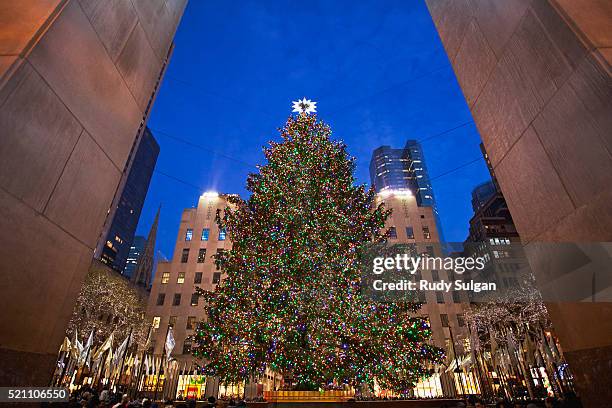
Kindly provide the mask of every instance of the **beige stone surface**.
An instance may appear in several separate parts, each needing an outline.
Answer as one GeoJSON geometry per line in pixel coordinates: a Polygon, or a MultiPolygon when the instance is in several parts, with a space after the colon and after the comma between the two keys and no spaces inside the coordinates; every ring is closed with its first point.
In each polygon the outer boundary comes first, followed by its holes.
{"type": "Polygon", "coordinates": [[[457,78],[460,84],[466,100],[470,107],[474,104],[497,62],[495,55],[490,48],[477,23],[473,19],[469,25],[467,32],[456,56],[454,67],[457,78]]]}
{"type": "Polygon", "coordinates": [[[117,62],[117,66],[128,86],[130,90],[140,107],[141,111],[145,112],[150,97],[151,91],[154,87],[161,69],[161,64],[150,45],[139,22],[134,28],[123,50],[119,56],[117,62]]]}
{"type": "Polygon", "coordinates": [[[59,224],[67,231],[93,250],[97,241],[106,214],[109,208],[121,175],[109,159],[89,135],[84,131],[71,155],[44,212],[45,216],[59,224]]]}
{"type": "Polygon", "coordinates": [[[82,8],[107,51],[112,60],[116,61],[119,55],[124,48],[130,35],[137,23],[137,16],[131,1],[115,0],[79,0],[82,8]]]}
{"type": "Polygon", "coordinates": [[[2,264],[3,281],[0,287],[0,310],[2,310],[2,327],[7,329],[0,330],[0,347],[37,353],[53,353],[57,350],[58,340],[56,329],[57,315],[62,309],[62,303],[67,300],[69,283],[75,280],[82,282],[83,274],[91,260],[91,250],[44,217],[34,212],[26,205],[0,188],[0,257],[2,264]],[[10,272],[10,279],[6,278],[10,272]]]}
{"type": "Polygon", "coordinates": [[[42,29],[47,20],[53,13],[57,6],[61,4],[61,0],[24,0],[22,1],[4,1],[0,2],[0,37],[0,55],[18,55],[22,53],[28,44],[38,31],[42,29]]]}
{"type": "Polygon", "coordinates": [[[118,169],[122,171],[142,117],[142,112],[127,88],[124,81],[99,40],[78,2],[70,2],[32,52],[29,59],[34,68],[43,76],[49,85],[110,158],[118,169]]]}
{"type": "Polygon", "coordinates": [[[0,143],[0,185],[38,211],[43,211],[83,128],[43,80],[26,62],[21,67],[20,79],[10,95],[4,102],[0,110],[0,129],[2,129],[2,143],[0,143]]]}

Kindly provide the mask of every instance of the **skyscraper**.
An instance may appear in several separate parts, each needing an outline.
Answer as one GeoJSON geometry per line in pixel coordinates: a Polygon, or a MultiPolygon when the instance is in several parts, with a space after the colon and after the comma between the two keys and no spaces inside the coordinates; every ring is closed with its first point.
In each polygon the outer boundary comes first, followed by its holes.
{"type": "Polygon", "coordinates": [[[442,241],[444,241],[439,217],[422,147],[417,140],[408,140],[404,148],[398,149],[385,145],[374,150],[370,164],[370,174],[371,184],[378,193],[391,190],[410,190],[414,196],[418,206],[432,207],[436,220],[437,228],[442,241]]]}
{"type": "Polygon", "coordinates": [[[145,247],[146,241],[146,237],[138,235],[134,237],[132,245],[130,247],[125,267],[122,274],[128,278],[130,278],[133,276],[137,266],[140,255],[143,253],[145,247]]]}
{"type": "Polygon", "coordinates": [[[428,206],[435,207],[435,201],[421,145],[417,140],[408,140],[404,148],[400,149],[392,148],[389,146],[382,146],[374,150],[370,164],[370,175],[371,183],[374,187],[377,193],[387,190],[395,190],[410,189],[415,197],[419,206],[428,206]]]}
{"type": "Polygon", "coordinates": [[[130,251],[141,212],[159,153],[159,146],[148,127],[145,127],[141,137],[135,142],[129,162],[119,187],[121,193],[116,196],[113,205],[114,212],[110,213],[103,230],[102,238],[99,243],[95,254],[100,260],[119,272],[123,272],[130,251]]]}

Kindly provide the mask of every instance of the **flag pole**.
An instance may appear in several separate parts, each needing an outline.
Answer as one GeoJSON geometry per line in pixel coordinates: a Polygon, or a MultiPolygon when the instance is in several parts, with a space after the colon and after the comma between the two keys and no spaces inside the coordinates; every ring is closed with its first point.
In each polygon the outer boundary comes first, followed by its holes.
{"type": "MultiPolygon", "coordinates": [[[[152,401],[155,402],[157,397],[159,382],[160,377],[161,373],[161,362],[160,364],[160,368],[157,377],[155,385],[155,389],[153,399],[152,401]]],[[[163,341],[164,341],[163,345],[162,356],[162,362],[165,355],[166,343],[167,338],[171,325],[170,327],[170,323],[167,328],[166,334],[163,341]]]]}

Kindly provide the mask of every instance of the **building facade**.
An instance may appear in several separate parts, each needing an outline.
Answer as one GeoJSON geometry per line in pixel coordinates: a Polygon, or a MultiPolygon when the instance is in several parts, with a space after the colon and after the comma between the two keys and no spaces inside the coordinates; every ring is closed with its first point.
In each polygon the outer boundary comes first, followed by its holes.
{"type": "Polygon", "coordinates": [[[134,238],[128,254],[125,267],[122,274],[128,278],[131,278],[135,273],[138,262],[140,256],[143,252],[145,247],[146,241],[146,237],[138,235],[134,237],[134,238]]]}
{"type": "MultiPolygon", "coordinates": [[[[408,190],[386,190],[376,195],[376,204],[385,203],[385,208],[393,210],[384,227],[390,229],[388,244],[413,244],[418,254],[426,254],[434,256],[444,256],[436,223],[436,217],[431,206],[418,206],[416,197],[408,190]]],[[[427,291],[421,293],[419,301],[424,302],[418,314],[428,318],[431,327],[433,344],[444,349],[449,359],[448,364],[452,363],[453,356],[465,355],[469,350],[469,338],[465,325],[464,312],[468,301],[465,295],[459,292],[427,291]]],[[[422,397],[454,396],[468,389],[478,391],[473,374],[467,372],[467,376],[458,376],[451,372],[442,371],[437,373],[429,379],[418,384],[415,389],[415,394],[422,397]]],[[[422,279],[431,282],[455,280],[454,274],[444,270],[425,270],[417,271],[416,280],[422,279]]]]}
{"type": "Polygon", "coordinates": [[[435,208],[435,200],[426,165],[422,148],[419,142],[415,140],[408,140],[403,149],[396,149],[389,146],[382,146],[374,150],[370,164],[370,176],[371,184],[375,189],[377,193],[387,190],[393,190],[410,189],[413,193],[419,206],[430,206],[435,208]]]}
{"type": "Polygon", "coordinates": [[[371,184],[378,194],[389,190],[410,190],[414,196],[418,206],[431,207],[435,216],[437,229],[440,240],[444,241],[439,214],[436,206],[435,199],[421,144],[415,140],[408,140],[404,148],[396,149],[389,146],[382,146],[374,150],[369,167],[371,184]]]}
{"type": "MultiPolygon", "coordinates": [[[[608,2],[596,1],[545,0],[467,1],[425,0],[484,143],[517,229],[530,254],[530,243],[557,242],[612,242],[612,157],[610,153],[612,129],[612,90],[609,85],[612,59],[611,10],[608,2]]],[[[612,363],[612,308],[609,302],[571,302],[546,305],[586,407],[605,407],[612,399],[612,375],[609,369],[612,363]]],[[[561,268],[551,276],[545,269],[534,268],[537,285],[570,278],[561,268]]],[[[530,264],[538,265],[549,256],[534,250],[530,264]]],[[[577,270],[571,279],[580,282],[585,278],[577,270]]],[[[596,292],[591,297],[604,295],[596,292]]]]}
{"type": "Polygon", "coordinates": [[[141,136],[137,139],[130,155],[129,164],[123,177],[126,181],[120,183],[121,193],[116,195],[112,215],[108,217],[103,230],[102,238],[98,244],[95,257],[99,257],[100,261],[108,265],[113,269],[121,273],[123,272],[134,240],[134,236],[151,179],[159,153],[159,146],[149,128],[146,126],[141,136]]]}
{"type": "MultiPolygon", "coordinates": [[[[217,211],[223,211],[229,204],[225,196],[214,193],[205,193],[199,199],[197,207],[184,210],[182,216],[173,255],[171,260],[158,262],[147,309],[147,315],[154,328],[154,336],[150,351],[156,355],[162,355],[168,326],[172,327],[176,345],[172,354],[182,365],[187,364],[189,368],[192,362],[191,344],[187,338],[192,335],[198,322],[205,318],[205,310],[194,288],[199,287],[206,290],[211,290],[222,280],[222,275],[215,263],[212,255],[231,248],[231,243],[226,237],[225,231],[219,229],[215,219],[217,211]]],[[[213,378],[196,387],[198,395],[211,395],[230,394],[213,378]]]]}
{"type": "Polygon", "coordinates": [[[0,287],[0,327],[7,328],[0,331],[0,386],[46,386],[50,383],[60,345],[77,297],[86,275],[104,223],[115,195],[136,137],[143,128],[172,51],[174,35],[187,1],[155,0],[148,1],[90,2],[75,0],[3,1],[0,16],[0,130],[0,268],[5,282],[0,287]]]}

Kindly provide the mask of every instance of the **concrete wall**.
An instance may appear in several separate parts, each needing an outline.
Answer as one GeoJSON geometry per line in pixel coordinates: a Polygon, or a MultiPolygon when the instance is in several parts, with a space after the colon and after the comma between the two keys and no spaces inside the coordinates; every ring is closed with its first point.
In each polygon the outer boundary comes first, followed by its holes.
{"type": "Polygon", "coordinates": [[[175,31],[187,0],[23,0],[0,3],[0,270],[3,279],[0,288],[0,385],[46,385],[51,377],[58,347],[62,340],[71,311],[91,260],[92,254],[134,141],[169,51],[175,31]]]}
{"type": "MultiPolygon", "coordinates": [[[[426,0],[433,19],[479,130],[519,233],[525,242],[567,241],[572,242],[612,241],[612,90],[610,86],[610,70],[612,38],[612,7],[610,1],[592,0],[426,0]]],[[[550,314],[587,406],[601,406],[612,398],[611,378],[612,354],[612,307],[608,304],[551,304],[550,314]]]]}

